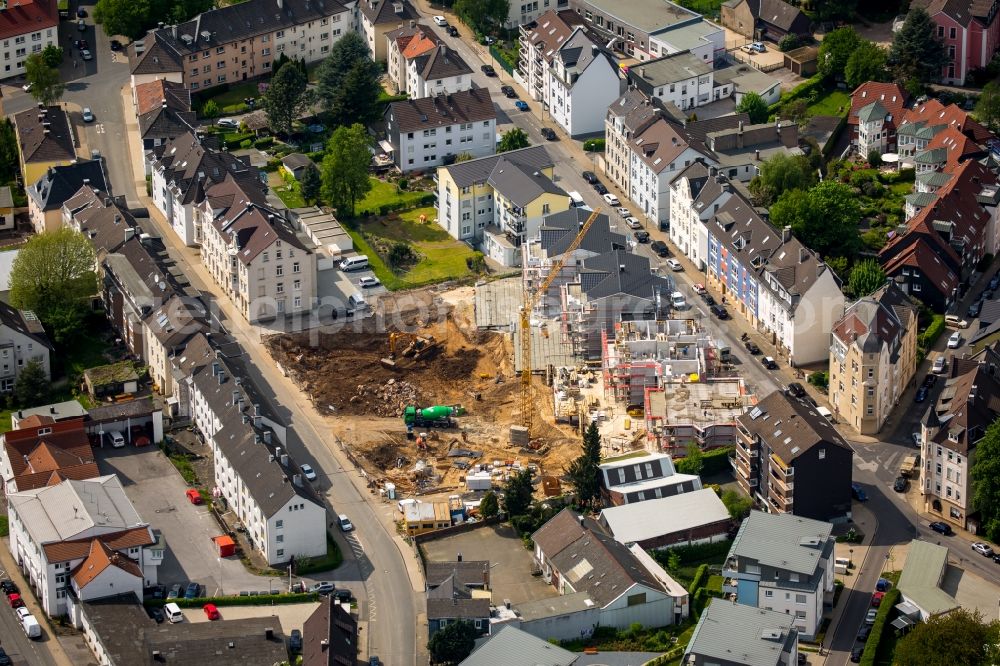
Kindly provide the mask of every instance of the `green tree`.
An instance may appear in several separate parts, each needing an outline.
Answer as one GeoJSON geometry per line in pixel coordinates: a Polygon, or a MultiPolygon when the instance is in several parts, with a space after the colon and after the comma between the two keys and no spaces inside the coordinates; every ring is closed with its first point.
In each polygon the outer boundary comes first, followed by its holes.
{"type": "Polygon", "coordinates": [[[749,186],[751,192],[759,205],[767,206],[771,204],[785,192],[794,189],[805,190],[813,186],[817,180],[817,174],[813,169],[808,157],[801,155],[790,155],[783,153],[777,153],[760,166],[760,174],[754,177],[749,186]]]}
{"type": "Polygon", "coordinates": [[[344,77],[340,87],[329,109],[337,124],[348,124],[354,122],[368,123],[378,118],[384,106],[378,101],[382,90],[379,80],[381,76],[381,67],[375,62],[367,58],[354,62],[344,77]]]}
{"type": "Polygon", "coordinates": [[[309,203],[315,203],[320,194],[322,186],[322,179],[319,170],[315,164],[311,162],[304,168],[300,182],[300,191],[303,198],[309,203]]]}
{"type": "Polygon", "coordinates": [[[303,112],[308,105],[311,97],[307,90],[307,81],[298,66],[290,62],[284,65],[272,78],[268,87],[263,96],[263,107],[267,116],[270,128],[277,133],[287,135],[291,133],[293,123],[303,112]]]}
{"type": "Polygon", "coordinates": [[[505,25],[509,12],[509,0],[455,0],[453,7],[455,12],[477,31],[486,34],[491,34],[505,25]]]}
{"type": "Polygon", "coordinates": [[[996,621],[985,622],[980,612],[959,608],[948,613],[934,616],[918,624],[896,644],[892,662],[909,666],[978,666],[996,663],[1000,653],[997,646],[1000,635],[1000,624],[996,621]]]}
{"type": "Polygon", "coordinates": [[[427,646],[430,654],[432,664],[457,664],[466,659],[472,651],[479,633],[470,621],[461,620],[454,622],[450,622],[432,635],[427,646]]]}
{"type": "Polygon", "coordinates": [[[1000,419],[996,419],[987,429],[985,434],[976,447],[976,453],[970,475],[975,486],[971,505],[980,512],[987,539],[996,542],[1000,539],[1000,419]]]}
{"type": "Polygon", "coordinates": [[[748,516],[753,506],[753,501],[752,499],[733,490],[727,490],[722,493],[721,499],[732,519],[740,521],[748,516]]]}
{"type": "Polygon", "coordinates": [[[221,112],[217,102],[213,99],[209,99],[204,104],[201,109],[200,115],[204,118],[209,119],[213,119],[219,116],[221,112]]]}
{"type": "Polygon", "coordinates": [[[499,513],[499,500],[495,492],[489,490],[483,497],[480,503],[479,510],[480,516],[484,519],[488,519],[496,517],[499,513]]]}
{"type": "Polygon", "coordinates": [[[788,52],[793,50],[799,46],[799,39],[797,35],[791,33],[786,35],[779,41],[778,46],[779,50],[783,52],[788,52]]]}
{"type": "Polygon", "coordinates": [[[748,113],[751,124],[759,124],[768,121],[768,107],[766,103],[759,93],[751,91],[743,95],[736,107],[736,113],[748,113]]]}
{"type": "Polygon", "coordinates": [[[908,13],[901,29],[894,34],[888,61],[895,70],[897,79],[902,80],[913,80],[923,83],[936,81],[940,78],[942,69],[949,61],[943,40],[937,36],[935,23],[923,8],[912,8],[908,13]]]}
{"type": "Polygon", "coordinates": [[[58,68],[62,61],[63,57],[63,49],[55,44],[50,44],[41,51],[42,58],[49,67],[58,68]]]}
{"type": "Polygon", "coordinates": [[[876,259],[866,259],[857,263],[852,270],[849,280],[849,288],[854,298],[861,298],[872,293],[885,284],[886,275],[876,259]]]}
{"type": "Polygon", "coordinates": [[[859,203],[851,188],[836,181],[826,180],[808,191],[788,190],[771,207],[771,222],[778,227],[790,226],[796,237],[806,246],[822,256],[854,258],[860,246],[861,241],[857,227],[861,214],[859,203]]]}
{"type": "Polygon", "coordinates": [[[103,26],[105,33],[109,35],[122,35],[133,39],[141,36],[150,20],[150,0],[98,0],[94,9],[94,21],[103,26]]]}
{"type": "Polygon", "coordinates": [[[0,118],[0,184],[9,182],[15,178],[18,172],[18,147],[16,135],[12,121],[8,118],[0,118]]]}
{"type": "Polygon", "coordinates": [[[977,120],[988,128],[990,131],[995,133],[1000,132],[1000,87],[994,82],[990,82],[984,87],[975,107],[974,113],[977,120]]]}
{"type": "Polygon", "coordinates": [[[844,70],[844,77],[849,88],[853,89],[868,81],[885,81],[888,75],[887,65],[888,53],[886,49],[871,41],[861,40],[856,48],[847,59],[844,70]]]}
{"type": "Polygon", "coordinates": [[[368,50],[363,37],[357,32],[349,31],[334,43],[328,55],[317,69],[317,75],[316,86],[318,97],[326,109],[331,109],[338,97],[345,77],[355,63],[368,58],[368,50]]]}
{"type": "Polygon", "coordinates": [[[832,31],[826,35],[820,45],[817,60],[817,69],[819,74],[826,78],[832,78],[845,73],[845,69],[850,56],[858,47],[862,40],[855,31],[853,27],[847,26],[832,31]]]}
{"type": "Polygon", "coordinates": [[[46,403],[51,389],[50,381],[43,365],[39,360],[31,359],[21,369],[17,376],[14,389],[16,398],[21,406],[38,406],[46,403]]]}
{"type": "Polygon", "coordinates": [[[592,506],[599,496],[600,492],[599,476],[600,470],[599,466],[601,455],[601,438],[596,423],[591,423],[585,431],[582,442],[582,454],[572,461],[566,472],[580,505],[592,506]]]}
{"type": "Polygon", "coordinates": [[[47,106],[54,104],[62,97],[66,86],[61,81],[58,69],[48,65],[42,53],[35,53],[28,56],[25,62],[26,80],[31,87],[30,94],[36,101],[47,106]]]}
{"type": "Polygon", "coordinates": [[[503,499],[502,506],[509,520],[526,514],[530,508],[532,501],[533,490],[530,471],[525,469],[511,475],[503,486],[503,499]]]}
{"type": "Polygon", "coordinates": [[[497,148],[498,153],[506,152],[527,147],[530,145],[528,137],[524,130],[518,127],[514,127],[503,134],[497,148]]]}
{"type": "Polygon", "coordinates": [[[704,463],[704,454],[696,443],[690,443],[687,448],[685,457],[677,461],[676,468],[678,472],[686,474],[699,475],[703,469],[704,463]]]}
{"type": "Polygon", "coordinates": [[[373,140],[363,125],[355,123],[349,127],[343,126],[336,128],[328,143],[327,152],[322,163],[322,197],[341,213],[350,217],[354,216],[356,203],[372,188],[368,171],[372,156],[371,151],[373,140]]]}
{"type": "Polygon", "coordinates": [[[55,231],[42,233],[30,238],[13,262],[10,279],[10,302],[15,308],[33,311],[50,330],[56,342],[62,343],[79,334],[80,325],[88,309],[89,298],[97,292],[94,251],[89,241],[81,234],[67,227],[55,231]]]}

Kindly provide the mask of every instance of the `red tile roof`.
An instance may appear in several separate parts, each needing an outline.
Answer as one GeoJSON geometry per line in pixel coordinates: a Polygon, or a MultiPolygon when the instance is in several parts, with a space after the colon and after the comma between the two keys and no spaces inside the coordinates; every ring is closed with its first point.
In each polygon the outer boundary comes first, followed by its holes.
{"type": "Polygon", "coordinates": [[[858,125],[858,112],[866,106],[876,101],[880,102],[892,116],[893,120],[892,125],[896,124],[903,118],[908,97],[907,93],[896,83],[882,83],[869,81],[861,85],[851,93],[851,108],[848,120],[849,125],[858,125]]]}
{"type": "Polygon", "coordinates": [[[94,461],[93,451],[83,425],[82,417],[45,426],[53,431],[43,435],[38,434],[41,429],[37,426],[11,431],[5,434],[3,440],[5,449],[14,477],[46,471],[58,470],[64,465],[70,466],[94,461]]]}
{"type": "Polygon", "coordinates": [[[948,125],[954,126],[963,134],[969,137],[978,143],[983,144],[994,136],[990,131],[973,119],[970,115],[955,104],[944,106],[939,100],[931,99],[923,104],[906,112],[900,125],[922,121],[929,126],[948,125]]]}
{"type": "Polygon", "coordinates": [[[431,31],[426,32],[420,31],[411,38],[401,52],[403,58],[408,60],[432,51],[442,41],[431,31]]]}
{"type": "MultiPolygon", "coordinates": [[[[118,550],[153,545],[156,541],[153,537],[151,529],[147,526],[143,526],[101,535],[96,537],[112,550],[118,550]]],[[[85,557],[90,553],[92,537],[78,540],[58,542],[43,545],[47,561],[51,563],[56,562],[63,562],[85,557]]]]}
{"type": "Polygon", "coordinates": [[[135,89],[137,104],[137,110],[139,117],[165,104],[170,108],[182,111],[190,111],[190,92],[180,83],[171,82],[163,79],[153,81],[137,85],[135,89]]]}
{"type": "Polygon", "coordinates": [[[137,563],[125,556],[111,549],[98,539],[93,539],[90,543],[90,549],[87,558],[77,566],[72,575],[77,587],[81,589],[110,567],[114,566],[138,578],[142,578],[143,574],[137,563]]]}
{"type": "Polygon", "coordinates": [[[925,150],[929,151],[938,148],[943,148],[947,150],[946,164],[941,170],[946,173],[952,173],[957,169],[959,164],[966,161],[975,156],[983,154],[983,149],[974,141],[966,136],[955,126],[949,126],[943,131],[938,133],[928,144],[925,150]]]}
{"type": "Polygon", "coordinates": [[[5,11],[0,12],[0,40],[35,32],[48,28],[55,28],[58,24],[58,20],[55,0],[8,0],[5,11]]]}
{"type": "MultiPolygon", "coordinates": [[[[928,280],[943,294],[950,295],[958,284],[958,276],[940,259],[940,245],[922,235],[911,241],[912,245],[897,255],[883,266],[884,272],[888,275],[894,275],[899,268],[906,266],[918,269],[927,276],[928,280]]],[[[952,248],[946,248],[953,254],[952,248]]]]}

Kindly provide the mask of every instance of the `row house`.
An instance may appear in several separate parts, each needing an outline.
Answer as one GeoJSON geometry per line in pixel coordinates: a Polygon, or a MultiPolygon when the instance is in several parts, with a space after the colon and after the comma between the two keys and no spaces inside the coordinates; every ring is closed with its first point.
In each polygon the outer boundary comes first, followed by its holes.
{"type": "Polygon", "coordinates": [[[761,511],[827,521],[841,521],[850,517],[851,503],[852,449],[827,418],[819,414],[811,403],[791,396],[781,391],[776,391],[763,398],[748,412],[737,419],[738,438],[733,461],[738,484],[750,496],[761,511]]]}
{"type": "Polygon", "coordinates": [[[200,246],[203,241],[203,232],[196,209],[205,202],[208,189],[232,176],[246,183],[256,180],[259,191],[263,193],[266,188],[257,168],[250,165],[247,161],[228,152],[217,150],[210,140],[200,138],[193,133],[185,133],[153,149],[147,156],[151,173],[151,186],[153,203],[164,216],[182,242],[189,246],[200,246]]]}
{"type": "Polygon", "coordinates": [[[258,551],[270,566],[285,565],[294,559],[323,556],[327,553],[327,515],[325,505],[288,453],[285,427],[263,412],[255,389],[236,373],[243,370],[238,360],[218,353],[212,362],[197,368],[187,380],[190,387],[192,421],[210,446],[214,461],[215,486],[220,490],[223,510],[231,510],[243,526],[252,548],[258,551]]]}
{"type": "Polygon", "coordinates": [[[76,148],[77,142],[68,113],[59,105],[39,105],[15,114],[12,118],[17,142],[20,170],[24,183],[36,183],[50,168],[69,165],[77,160],[76,148]]]}
{"type": "Polygon", "coordinates": [[[135,101],[135,110],[139,127],[139,134],[144,150],[149,150],[183,134],[195,132],[198,127],[197,118],[191,106],[191,91],[180,83],[162,79],[158,79],[137,85],[134,93],[135,101]]]}
{"type": "Polygon", "coordinates": [[[398,94],[406,92],[407,83],[407,67],[410,60],[430,52],[443,43],[439,36],[429,27],[411,19],[408,25],[403,25],[386,33],[385,38],[386,42],[387,68],[388,79],[398,94]]]}
{"type": "Polygon", "coordinates": [[[708,253],[708,224],[719,210],[738,190],[745,199],[750,197],[738,181],[732,182],[715,166],[708,166],[703,159],[698,159],[678,174],[671,183],[669,237],[678,250],[692,261],[701,270],[705,270],[708,253]]]}
{"type": "Polygon", "coordinates": [[[103,157],[93,160],[83,160],[68,165],[51,167],[36,181],[26,187],[29,215],[35,233],[58,230],[65,221],[63,206],[68,200],[76,195],[82,187],[87,186],[107,197],[111,194],[110,183],[103,157]]]}
{"type": "Polygon", "coordinates": [[[650,98],[655,98],[666,104],[672,104],[682,111],[687,111],[733,95],[733,85],[729,82],[717,85],[714,79],[714,62],[709,59],[703,59],[689,51],[681,51],[658,59],[650,60],[629,68],[628,73],[628,82],[650,98]]]}
{"type": "Polygon", "coordinates": [[[514,0],[509,3],[508,15],[503,26],[510,30],[537,22],[541,22],[544,16],[550,12],[569,12],[569,0],[514,0]]]}
{"type": "Polygon", "coordinates": [[[669,221],[670,203],[670,183],[677,174],[699,159],[715,161],[705,155],[704,145],[691,139],[681,126],[659,118],[640,133],[634,135],[628,143],[629,155],[629,185],[628,196],[639,208],[636,217],[644,217],[651,223],[658,226],[669,221]]]}
{"type": "Polygon", "coordinates": [[[405,60],[405,86],[401,88],[402,92],[415,99],[441,94],[455,93],[473,88],[472,70],[459,54],[442,42],[427,52],[405,60]]]}
{"type": "Polygon", "coordinates": [[[623,95],[608,106],[605,118],[605,154],[599,164],[614,186],[623,192],[631,192],[631,143],[632,139],[653,124],[666,116],[663,110],[653,105],[650,99],[634,88],[629,88],[623,95]]]}
{"type": "Polygon", "coordinates": [[[914,0],[909,7],[924,9],[930,16],[935,26],[936,36],[943,43],[947,53],[947,58],[940,74],[941,82],[948,85],[963,86],[971,71],[985,68],[990,64],[1000,45],[1000,21],[996,20],[1000,4],[995,0],[914,0]]]}
{"type": "Polygon", "coordinates": [[[196,209],[196,226],[202,230],[202,261],[219,286],[248,321],[252,323],[286,317],[307,315],[316,307],[317,286],[316,282],[317,260],[312,243],[298,235],[286,219],[284,213],[270,207],[254,178],[237,178],[230,174],[223,181],[208,188],[204,199],[196,209]]]}
{"type": "Polygon", "coordinates": [[[25,61],[30,55],[40,53],[50,45],[58,46],[59,38],[58,32],[59,18],[57,12],[57,3],[53,0],[19,0],[5,4],[3,12],[0,12],[0,40],[2,40],[2,63],[3,68],[0,79],[5,79],[25,74],[25,61]]]}
{"type": "MultiPolygon", "coordinates": [[[[995,137],[989,130],[972,118],[970,114],[954,104],[945,105],[936,99],[930,99],[906,111],[897,126],[897,149],[903,164],[916,164],[918,173],[930,169],[925,165],[945,161],[928,157],[920,159],[922,154],[943,146],[943,138],[935,141],[937,136],[949,129],[955,130],[956,134],[949,135],[953,143],[957,141],[959,134],[974,145],[962,146],[959,155],[969,154],[976,157],[974,146],[984,147],[995,137]]],[[[940,166],[935,170],[942,170],[940,166]]]]}
{"type": "Polygon", "coordinates": [[[360,12],[358,19],[358,30],[363,37],[373,60],[383,62],[387,61],[387,35],[408,22],[420,20],[422,17],[408,0],[358,0],[358,5],[360,12]]]}
{"type": "Polygon", "coordinates": [[[437,167],[453,161],[459,155],[467,155],[476,158],[492,155],[496,152],[496,111],[487,88],[476,88],[459,92],[391,102],[384,114],[387,139],[391,147],[396,165],[403,173],[437,167]]]}
{"type": "Polygon", "coordinates": [[[183,23],[154,29],[127,47],[134,103],[138,102],[135,91],[140,84],[164,78],[182,85],[192,91],[209,89],[271,74],[272,62],[283,54],[292,59],[302,59],[308,64],[324,59],[333,44],[347,32],[358,30],[357,7],[353,1],[343,4],[335,0],[250,0],[206,11],[183,23]]]}
{"type": "Polygon", "coordinates": [[[721,291],[732,307],[755,328],[766,335],[792,365],[825,361],[829,355],[829,330],[844,313],[845,301],[840,280],[820,257],[794,238],[789,227],[778,231],[743,196],[732,196],[718,211],[708,226],[707,281],[721,291]]]}
{"type": "Polygon", "coordinates": [[[926,509],[939,518],[959,528],[975,531],[978,526],[972,506],[974,487],[970,472],[975,462],[976,448],[988,429],[1000,416],[1000,354],[992,347],[986,347],[974,358],[953,358],[941,393],[922,419],[920,433],[920,490],[926,509]]]}
{"type": "Polygon", "coordinates": [[[829,395],[834,414],[864,435],[873,435],[878,433],[905,392],[913,382],[916,371],[918,308],[893,281],[888,281],[886,285],[848,306],[843,317],[832,327],[829,366],[829,395]]]}
{"type": "Polygon", "coordinates": [[[44,612],[51,617],[67,615],[76,627],[80,602],[133,590],[140,597],[143,587],[157,584],[158,569],[163,560],[165,545],[162,539],[138,513],[128,499],[117,476],[109,475],[80,480],[68,479],[54,484],[8,494],[10,529],[10,548],[25,578],[34,591],[44,612]]]}
{"type": "Polygon", "coordinates": [[[555,122],[573,137],[597,133],[602,129],[605,110],[624,91],[625,83],[621,78],[616,60],[591,39],[583,29],[578,27],[553,55],[549,71],[549,112],[555,122]]]}
{"type": "Polygon", "coordinates": [[[559,11],[549,10],[533,22],[519,25],[519,39],[520,45],[518,66],[515,76],[519,78],[533,100],[542,102],[544,108],[549,108],[551,104],[550,72],[553,58],[560,48],[577,30],[584,20],[575,12],[566,10],[559,11]]]}

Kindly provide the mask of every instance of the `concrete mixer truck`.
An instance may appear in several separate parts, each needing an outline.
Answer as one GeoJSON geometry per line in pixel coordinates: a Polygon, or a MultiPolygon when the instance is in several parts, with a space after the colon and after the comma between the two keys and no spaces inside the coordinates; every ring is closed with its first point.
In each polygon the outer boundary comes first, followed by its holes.
{"type": "Polygon", "coordinates": [[[421,408],[411,404],[404,409],[403,419],[408,431],[411,431],[415,428],[431,427],[444,428],[454,427],[455,423],[452,417],[463,415],[464,409],[460,406],[454,406],[438,405],[425,408],[421,408]]]}

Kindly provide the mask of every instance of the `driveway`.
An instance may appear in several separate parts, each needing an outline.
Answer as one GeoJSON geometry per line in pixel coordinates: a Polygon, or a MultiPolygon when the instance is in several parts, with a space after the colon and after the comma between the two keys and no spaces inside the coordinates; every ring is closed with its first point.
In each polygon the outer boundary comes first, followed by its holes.
{"type": "Polygon", "coordinates": [[[122,449],[99,449],[95,451],[102,474],[117,474],[129,498],[142,518],[163,534],[167,545],[165,557],[159,569],[158,582],[168,585],[193,581],[204,584],[206,594],[237,593],[242,590],[268,591],[285,589],[286,579],[252,575],[236,557],[220,559],[211,538],[220,534],[220,527],[205,506],[190,505],[184,494],[188,486],[164,454],[153,446],[140,449],[126,447],[122,449]]]}

